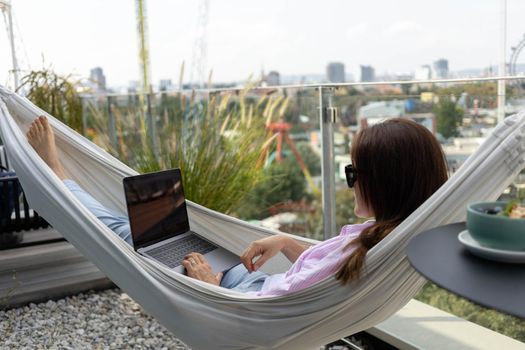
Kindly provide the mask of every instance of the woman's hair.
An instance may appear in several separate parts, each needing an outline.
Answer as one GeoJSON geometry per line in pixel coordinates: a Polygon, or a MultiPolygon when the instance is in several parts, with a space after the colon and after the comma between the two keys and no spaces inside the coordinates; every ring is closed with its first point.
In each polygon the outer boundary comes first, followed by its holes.
{"type": "Polygon", "coordinates": [[[351,156],[353,166],[357,174],[356,190],[366,205],[375,215],[375,223],[362,231],[359,236],[350,242],[344,249],[357,244],[354,250],[337,272],[336,278],[344,284],[359,279],[367,251],[377,244],[426,200],[448,179],[445,156],[437,140],[427,128],[411,120],[399,118],[394,118],[361,130],[352,141],[351,156]]]}

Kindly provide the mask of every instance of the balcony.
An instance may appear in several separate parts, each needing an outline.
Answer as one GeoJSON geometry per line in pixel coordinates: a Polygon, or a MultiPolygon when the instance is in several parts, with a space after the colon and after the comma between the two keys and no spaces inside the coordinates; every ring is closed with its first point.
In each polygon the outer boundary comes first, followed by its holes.
{"type": "MultiPolygon", "coordinates": [[[[353,212],[353,196],[345,184],[344,166],[350,162],[349,151],[352,138],[359,129],[391,117],[410,118],[424,125],[440,139],[446,153],[450,176],[459,169],[464,161],[480,144],[503,114],[507,116],[525,108],[525,99],[522,86],[525,82],[523,77],[508,77],[507,82],[507,103],[498,110],[495,78],[348,84],[282,86],[233,89],[208,89],[192,91],[166,91],[142,95],[95,94],[82,96],[82,113],[78,131],[132,167],[143,172],[182,166],[187,198],[205,206],[257,224],[320,240],[333,237],[344,224],[360,222],[353,212]],[[448,104],[454,106],[452,114],[444,113],[442,107],[448,104]],[[231,159],[246,167],[238,169],[231,167],[231,159]],[[229,201],[215,193],[228,193],[229,201]],[[456,123],[445,125],[450,118],[456,118],[456,123]],[[244,188],[235,186],[242,179],[244,188]]],[[[525,321],[483,309],[459,299],[429,284],[421,292],[418,299],[441,306],[452,303],[446,310],[456,312],[456,316],[414,300],[387,321],[366,331],[372,336],[396,348],[406,349],[461,348],[492,348],[498,346],[508,349],[523,348],[525,321]],[[461,318],[469,319],[494,328],[496,333],[461,318]]],[[[502,199],[524,197],[521,177],[500,195],[502,199]]],[[[20,255],[20,259],[27,259],[27,252],[20,255]]]]}

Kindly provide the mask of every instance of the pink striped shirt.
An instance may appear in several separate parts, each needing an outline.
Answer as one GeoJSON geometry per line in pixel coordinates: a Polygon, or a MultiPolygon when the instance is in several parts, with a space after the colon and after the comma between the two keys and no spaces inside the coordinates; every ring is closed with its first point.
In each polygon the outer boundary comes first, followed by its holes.
{"type": "Polygon", "coordinates": [[[343,249],[347,244],[359,235],[362,230],[372,225],[374,221],[370,220],[362,224],[345,225],[338,236],[319,243],[309,248],[303,252],[287,272],[279,274],[275,274],[267,277],[260,291],[248,293],[260,296],[274,296],[283,295],[306,288],[318,282],[335,273],[338,269],[340,265],[353,251],[352,247],[346,250],[343,249]]]}

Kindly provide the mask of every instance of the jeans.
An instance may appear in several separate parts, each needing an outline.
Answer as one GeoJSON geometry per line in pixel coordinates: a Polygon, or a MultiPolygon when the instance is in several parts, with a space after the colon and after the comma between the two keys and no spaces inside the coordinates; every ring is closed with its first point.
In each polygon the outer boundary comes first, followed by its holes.
{"type": "Polygon", "coordinates": [[[79,201],[101,221],[125,241],[133,247],[133,244],[130,225],[128,217],[120,213],[111,210],[105,207],[89,194],[82,189],[77,183],[71,180],[64,180],[63,182],[79,201]]]}
{"type": "MultiPolygon", "coordinates": [[[[122,214],[109,209],[104,206],[89,194],[82,189],[77,183],[71,180],[63,180],[66,186],[85,207],[89,210],[102,222],[120,237],[133,247],[129,218],[122,214]]],[[[222,287],[242,292],[255,291],[259,291],[268,275],[258,271],[250,274],[242,263],[225,272],[220,284],[222,287]]]]}
{"type": "Polygon", "coordinates": [[[258,271],[253,272],[250,274],[242,263],[227,271],[224,275],[221,281],[220,286],[226,288],[234,290],[239,292],[260,291],[268,275],[262,272],[258,271]]]}

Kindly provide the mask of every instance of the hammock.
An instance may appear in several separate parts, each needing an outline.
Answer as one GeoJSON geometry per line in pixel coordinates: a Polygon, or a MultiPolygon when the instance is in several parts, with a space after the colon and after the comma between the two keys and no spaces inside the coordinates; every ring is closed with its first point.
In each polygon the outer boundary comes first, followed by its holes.
{"type": "MultiPolygon", "coordinates": [[[[40,115],[47,115],[56,135],[57,147],[67,175],[106,206],[126,213],[122,178],[137,173],[24,98],[0,87],[0,136],[6,145],[12,165],[17,173],[31,205],[104,273],[177,337],[194,349],[312,349],[374,326],[392,315],[407,303],[426,282],[410,265],[405,254],[407,243],[417,233],[437,226],[464,220],[467,202],[496,199],[525,165],[525,112],[507,118],[495,128],[491,135],[449,181],[379,244],[368,252],[363,276],[358,283],[344,287],[332,276],[306,289],[279,297],[253,297],[195,280],[173,272],[157,263],[139,255],[80,204],[29,145],[25,134],[34,118],[40,115]]],[[[255,226],[189,202],[188,209],[192,228],[213,242],[239,255],[251,241],[280,233],[255,226]]],[[[265,266],[265,273],[284,272],[291,264],[280,255],[265,266]]],[[[299,241],[314,244],[313,240],[292,236],[299,241]]]]}

